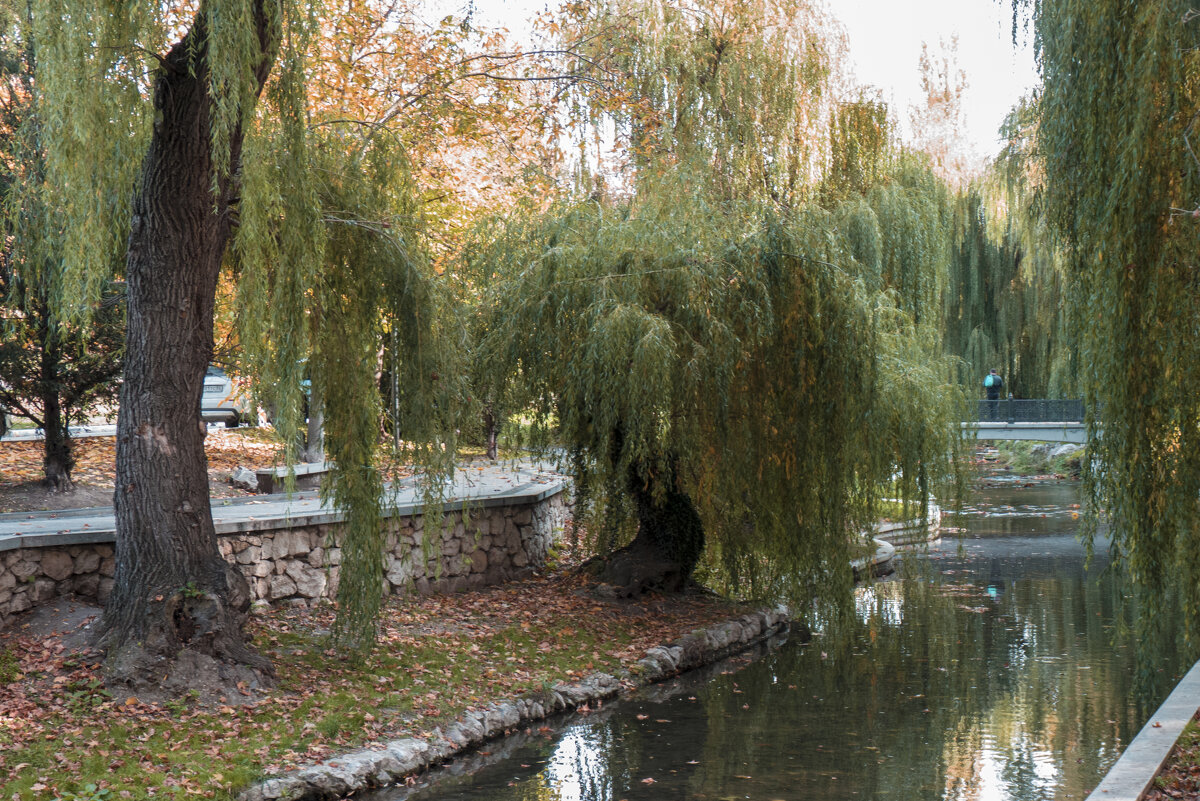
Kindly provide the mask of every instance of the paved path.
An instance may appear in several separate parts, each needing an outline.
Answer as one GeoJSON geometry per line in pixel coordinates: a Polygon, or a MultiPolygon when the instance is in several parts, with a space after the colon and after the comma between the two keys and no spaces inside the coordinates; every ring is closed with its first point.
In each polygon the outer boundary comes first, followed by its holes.
{"type": "MultiPolygon", "coordinates": [[[[29,546],[84,542],[111,541],[115,528],[113,511],[110,506],[42,512],[21,512],[0,514],[0,551],[29,546]]],[[[454,509],[470,503],[504,504],[507,499],[528,501],[528,495],[549,495],[560,490],[566,480],[562,475],[542,469],[545,464],[489,464],[459,468],[444,495],[447,508],[454,509]]],[[[213,520],[218,533],[276,528],[282,519],[298,526],[341,521],[341,511],[322,503],[316,490],[293,493],[251,496],[234,499],[212,499],[213,520]]],[[[424,505],[423,493],[411,479],[389,488],[388,502],[397,514],[407,514],[424,505]]]]}
{"type": "MultiPolygon", "coordinates": [[[[69,431],[72,438],[80,438],[106,436],[115,436],[116,430],[116,424],[96,425],[74,426],[69,427],[69,431]]],[[[18,442],[39,441],[44,439],[44,431],[39,428],[23,428],[21,429],[10,429],[0,440],[4,442],[18,442]]]]}
{"type": "MultiPolygon", "coordinates": [[[[97,424],[95,425],[71,426],[69,431],[71,438],[79,438],[116,436],[116,424],[97,424]]],[[[0,442],[18,442],[39,441],[44,439],[44,431],[39,428],[24,428],[20,429],[10,429],[4,436],[0,438],[0,442]]],[[[224,423],[206,423],[207,430],[221,429],[225,428],[224,423]]]]}

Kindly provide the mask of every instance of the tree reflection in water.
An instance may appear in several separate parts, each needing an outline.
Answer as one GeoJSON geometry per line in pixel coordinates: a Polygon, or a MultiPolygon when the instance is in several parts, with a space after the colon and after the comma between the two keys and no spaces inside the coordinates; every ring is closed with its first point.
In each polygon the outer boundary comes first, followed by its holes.
{"type": "Polygon", "coordinates": [[[985,518],[967,521],[970,539],[939,544],[906,559],[906,576],[860,589],[855,617],[840,630],[824,632],[809,645],[785,644],[745,666],[733,663],[650,690],[643,696],[570,721],[550,738],[535,736],[486,750],[512,752],[463,776],[413,790],[380,792],[375,799],[486,799],[497,801],[635,801],[655,799],[872,799],[970,801],[1083,798],[1142,725],[1149,711],[1173,685],[1176,668],[1166,654],[1158,686],[1149,687],[1145,704],[1134,701],[1132,646],[1114,625],[1120,602],[1099,556],[1089,570],[1065,514],[1025,521],[1009,514],[999,528],[985,518]]]}

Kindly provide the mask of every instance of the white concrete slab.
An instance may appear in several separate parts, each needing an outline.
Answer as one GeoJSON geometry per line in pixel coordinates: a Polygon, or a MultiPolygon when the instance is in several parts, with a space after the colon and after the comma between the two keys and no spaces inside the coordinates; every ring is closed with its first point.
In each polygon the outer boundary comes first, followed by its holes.
{"type": "Polygon", "coordinates": [[[1087,801],[1139,801],[1147,790],[1169,755],[1179,736],[1200,707],[1200,661],[1189,671],[1129,745],[1098,786],[1088,797],[1087,801]]]}
{"type": "Polygon", "coordinates": [[[973,432],[978,440],[1015,440],[1057,442],[1085,444],[1087,435],[1086,425],[1082,423],[1065,422],[1018,422],[988,421],[976,423],[962,423],[962,430],[965,436],[973,432]]]}

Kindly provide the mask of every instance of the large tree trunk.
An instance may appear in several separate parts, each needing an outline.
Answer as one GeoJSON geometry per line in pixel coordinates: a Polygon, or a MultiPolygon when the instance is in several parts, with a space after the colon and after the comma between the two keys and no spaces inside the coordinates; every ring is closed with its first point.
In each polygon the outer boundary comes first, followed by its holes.
{"type": "MultiPolygon", "coordinates": [[[[203,19],[198,15],[189,34],[166,55],[155,86],[156,121],[133,211],[127,262],[128,314],[125,369],[118,421],[115,505],[117,531],[115,587],[105,609],[100,641],[105,650],[108,682],[148,695],[199,691],[202,697],[240,697],[236,688],[269,685],[273,671],[269,662],[249,646],[242,629],[249,601],[245,580],[220,557],[212,521],[202,422],[199,416],[203,377],[212,354],[215,285],[230,232],[229,214],[242,145],[241,130],[231,135],[229,172],[213,187],[214,166],[210,149],[210,101],[207,94],[207,50],[203,19]]],[[[260,88],[271,67],[267,18],[260,2],[255,11],[264,57],[256,73],[260,88]]]]}
{"type": "Polygon", "coordinates": [[[634,540],[601,562],[598,575],[618,596],[631,597],[653,590],[678,593],[688,585],[704,549],[704,532],[702,522],[691,498],[679,488],[676,476],[671,476],[666,490],[658,499],[634,469],[630,471],[628,487],[636,506],[638,527],[634,540]]]}
{"type": "Polygon", "coordinates": [[[66,492],[72,489],[71,473],[74,463],[67,421],[61,402],[60,372],[62,356],[56,336],[50,329],[48,309],[43,306],[40,310],[43,322],[40,333],[42,343],[39,368],[40,373],[38,385],[42,395],[44,444],[43,459],[44,485],[57,492],[66,492]]]}

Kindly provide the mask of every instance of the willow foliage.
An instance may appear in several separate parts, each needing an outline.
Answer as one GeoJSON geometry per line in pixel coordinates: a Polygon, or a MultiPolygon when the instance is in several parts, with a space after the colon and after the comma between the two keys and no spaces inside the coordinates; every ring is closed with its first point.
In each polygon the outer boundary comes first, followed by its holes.
{"type": "Polygon", "coordinates": [[[78,3],[65,0],[32,3],[33,39],[37,42],[38,56],[35,80],[39,93],[40,141],[45,160],[44,181],[27,183],[23,188],[32,200],[58,210],[63,226],[57,250],[72,257],[61,261],[63,277],[55,304],[85,317],[103,293],[113,263],[124,260],[132,193],[154,115],[144,100],[148,87],[144,77],[153,70],[151,58],[128,44],[137,41],[149,50],[167,43],[167,24],[156,4],[112,3],[78,3]]]}
{"type": "Polygon", "coordinates": [[[951,195],[945,183],[937,177],[921,159],[909,156],[902,159],[890,179],[873,187],[866,195],[881,229],[880,267],[883,286],[895,290],[900,304],[931,340],[935,341],[939,327],[942,297],[949,258],[949,239],[951,219],[951,195]]]}
{"type": "Polygon", "coordinates": [[[713,578],[745,593],[781,593],[794,600],[845,598],[850,579],[845,567],[860,532],[873,518],[873,504],[899,467],[914,480],[901,489],[917,498],[916,476],[941,484],[955,444],[952,397],[935,364],[914,357],[911,322],[889,293],[870,288],[831,215],[816,209],[783,216],[758,203],[718,200],[699,191],[688,173],[645,186],[633,202],[582,202],[514,222],[488,255],[517,268],[495,298],[498,324],[488,341],[498,363],[518,366],[526,386],[537,388],[539,414],[572,451],[582,509],[602,554],[627,542],[635,524],[625,481],[631,473],[654,494],[680,490],[695,501],[705,529],[713,578]]]}
{"type": "Polygon", "coordinates": [[[821,183],[821,204],[832,209],[858,263],[875,290],[893,289],[902,306],[922,330],[922,336],[935,351],[939,333],[939,319],[948,262],[953,200],[948,185],[933,172],[928,156],[900,148],[887,106],[879,100],[863,96],[835,107],[829,126],[828,165],[821,183]]]}
{"type": "Polygon", "coordinates": [[[280,79],[257,123],[262,127],[247,156],[246,185],[270,201],[245,210],[235,247],[240,277],[238,326],[245,343],[246,361],[261,384],[275,389],[266,399],[276,411],[277,430],[291,448],[298,440],[306,402],[322,404],[325,415],[325,445],[335,470],[326,494],[348,514],[338,588],[339,614],[334,633],[338,641],[355,648],[373,642],[384,571],[380,513],[385,477],[377,465],[413,461],[423,466],[431,479],[427,501],[438,501],[438,477],[453,471],[455,425],[463,393],[450,347],[459,327],[426,256],[416,189],[403,145],[390,128],[334,121],[310,127],[301,139],[286,122],[288,113],[302,114],[303,88],[280,79]],[[405,389],[396,400],[404,435],[398,451],[380,453],[381,391],[379,353],[383,341],[393,342],[399,353],[397,383],[405,389]]]}
{"type": "MultiPolygon", "coordinates": [[[[1095,457],[1087,474],[1093,522],[1101,512],[1110,518],[1115,561],[1160,625],[1179,619],[1163,610],[1181,608],[1193,643],[1200,623],[1200,581],[1193,552],[1200,530],[1200,398],[1195,389],[1194,366],[1200,360],[1195,209],[1200,201],[1200,168],[1195,149],[1195,122],[1200,105],[1200,20],[1187,2],[1127,3],[1119,0],[1031,2],[1043,81],[1038,136],[1048,218],[1071,246],[1071,267],[1080,287],[1079,361],[1095,457]]],[[[1161,633],[1147,620],[1149,637],[1161,633]]]]}
{"type": "Polygon", "coordinates": [[[197,76],[204,78],[213,192],[232,179],[238,190],[230,211],[237,225],[227,264],[238,276],[238,324],[245,365],[258,379],[281,435],[291,447],[303,418],[306,381],[326,413],[326,442],[335,466],[329,494],[349,517],[340,577],[338,639],[354,647],[370,644],[381,597],[382,555],[379,519],[383,476],[377,468],[379,429],[378,353],[384,334],[408,349],[402,363],[409,452],[438,474],[447,470],[454,444],[440,433],[453,430],[458,386],[439,355],[438,291],[421,246],[422,233],[405,152],[393,129],[366,121],[314,119],[308,100],[313,56],[321,52],[320,4],[250,0],[211,0],[169,9],[157,3],[47,1],[34,3],[41,50],[37,80],[46,100],[43,105],[47,202],[62,210],[66,277],[63,302],[85,310],[95,303],[107,265],[123,254],[129,231],[130,188],[162,176],[136,176],[152,132],[163,118],[148,102],[158,70],[173,68],[155,55],[183,40],[197,76]],[[274,76],[262,86],[269,66],[274,76]]]}
{"type": "Polygon", "coordinates": [[[604,66],[599,85],[576,99],[575,115],[602,130],[604,120],[613,122],[625,156],[629,182],[686,164],[693,177],[726,198],[764,197],[786,204],[805,199],[824,158],[824,135],[831,58],[826,45],[826,20],[814,5],[763,0],[703,3],[662,0],[613,0],[587,7],[572,32],[585,44],[579,49],[590,62],[604,66]]]}
{"type": "Polygon", "coordinates": [[[963,381],[975,387],[990,368],[1000,368],[1008,388],[1018,397],[1075,397],[1076,377],[1070,309],[1070,287],[1062,252],[1036,209],[1003,202],[1011,196],[986,182],[969,187],[957,198],[954,210],[954,244],[945,303],[945,349],[963,359],[963,381]]]}

